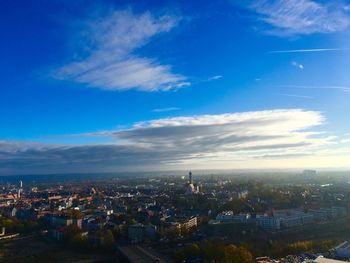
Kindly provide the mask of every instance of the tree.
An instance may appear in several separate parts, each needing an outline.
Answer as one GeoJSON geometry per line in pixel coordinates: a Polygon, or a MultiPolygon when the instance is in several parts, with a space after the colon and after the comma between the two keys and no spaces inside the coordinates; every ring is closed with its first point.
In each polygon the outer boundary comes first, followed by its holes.
{"type": "Polygon", "coordinates": [[[185,249],[185,253],[184,253],[186,258],[192,260],[198,258],[200,254],[200,248],[197,244],[193,243],[185,249]]]}
{"type": "Polygon", "coordinates": [[[225,248],[224,244],[217,242],[210,241],[206,240],[202,248],[202,257],[204,261],[205,262],[209,263],[216,262],[224,262],[225,258],[225,248]]]}
{"type": "Polygon", "coordinates": [[[109,250],[114,248],[115,242],[115,240],[112,232],[109,228],[108,230],[106,230],[103,236],[103,246],[107,249],[109,250]]]}
{"type": "Polygon", "coordinates": [[[90,247],[87,238],[80,233],[76,233],[78,234],[74,235],[70,241],[71,244],[74,249],[76,249],[84,251],[88,251],[90,247]]]}
{"type": "Polygon", "coordinates": [[[78,234],[81,234],[81,231],[77,226],[73,225],[69,225],[64,231],[62,239],[63,242],[67,244],[68,243],[72,241],[73,237],[74,237],[78,234]]]}
{"type": "Polygon", "coordinates": [[[213,263],[211,262],[224,263],[253,263],[253,258],[250,252],[246,248],[242,247],[237,247],[231,244],[229,245],[225,245],[219,242],[206,241],[202,249],[204,262],[213,263]]]}

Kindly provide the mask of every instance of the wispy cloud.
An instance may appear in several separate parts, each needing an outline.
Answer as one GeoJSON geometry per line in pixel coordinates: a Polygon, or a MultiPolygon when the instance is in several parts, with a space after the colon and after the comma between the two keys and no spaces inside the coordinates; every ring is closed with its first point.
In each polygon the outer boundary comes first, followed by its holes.
{"type": "Polygon", "coordinates": [[[304,65],[295,61],[292,61],[291,64],[292,65],[295,67],[299,68],[300,69],[304,69],[304,65]]]}
{"type": "Polygon", "coordinates": [[[80,145],[42,145],[19,142],[0,142],[0,172],[8,171],[17,172],[29,172],[42,171],[47,172],[51,169],[57,171],[92,171],[150,169],[181,168],[187,165],[199,167],[236,167],[242,164],[250,168],[251,162],[274,155],[302,157],[335,142],[335,138],[322,133],[311,132],[310,129],[322,124],[326,118],[319,112],[296,109],[276,110],[209,115],[187,116],[160,119],[136,123],[128,129],[123,129],[84,134],[79,136],[102,137],[110,137],[110,142],[80,145]]]}
{"type": "Polygon", "coordinates": [[[221,75],[216,75],[211,77],[210,77],[206,80],[209,81],[218,80],[224,77],[221,75]]]}
{"type": "Polygon", "coordinates": [[[150,58],[138,55],[137,51],[156,36],[168,32],[172,29],[177,26],[181,18],[176,16],[166,15],[156,17],[148,12],[141,14],[136,14],[129,10],[117,11],[91,20],[86,20],[80,34],[83,39],[79,41],[85,46],[77,46],[76,54],[83,54],[81,59],[72,60],[68,63],[54,70],[51,75],[56,79],[73,81],[78,83],[82,83],[92,87],[109,90],[121,90],[135,89],[143,91],[166,91],[185,87],[191,84],[185,76],[173,73],[171,66],[160,62],[154,58],[150,58]],[[88,50],[87,54],[83,53],[88,50]]]}
{"type": "Polygon", "coordinates": [[[152,110],[152,112],[163,112],[176,111],[181,109],[177,107],[168,107],[166,108],[157,108],[152,110]]]}
{"type": "Polygon", "coordinates": [[[350,93],[350,87],[348,86],[317,86],[299,85],[277,85],[277,87],[287,88],[300,89],[323,89],[334,90],[338,90],[346,93],[350,93]]]}
{"type": "Polygon", "coordinates": [[[329,33],[342,31],[350,27],[350,14],[348,6],[344,3],[339,1],[330,1],[296,0],[262,0],[260,1],[250,0],[248,1],[242,1],[239,5],[256,13],[257,15],[257,19],[268,26],[263,29],[265,33],[282,36],[303,35],[318,33],[329,33]]]}
{"type": "Polygon", "coordinates": [[[350,139],[342,139],[344,140],[340,140],[341,145],[342,144],[346,144],[350,143],[350,139]]]}
{"type": "Polygon", "coordinates": [[[276,95],[283,96],[298,98],[307,99],[314,99],[314,97],[310,96],[301,95],[293,94],[277,93],[276,94],[276,95]]]}
{"type": "Polygon", "coordinates": [[[338,48],[325,48],[321,49],[321,48],[319,49],[304,49],[286,50],[282,50],[272,51],[266,52],[270,54],[287,53],[303,53],[318,52],[322,52],[339,51],[346,51],[350,49],[338,48]]]}
{"type": "Polygon", "coordinates": [[[221,75],[215,75],[205,78],[197,79],[192,81],[191,84],[196,85],[208,82],[216,81],[221,79],[224,77],[221,75]]]}

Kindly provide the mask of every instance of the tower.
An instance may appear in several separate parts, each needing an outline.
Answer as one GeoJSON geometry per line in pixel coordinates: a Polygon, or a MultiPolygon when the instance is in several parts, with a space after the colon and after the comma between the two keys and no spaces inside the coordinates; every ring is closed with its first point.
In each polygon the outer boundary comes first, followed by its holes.
{"type": "Polygon", "coordinates": [[[186,187],[186,191],[185,193],[186,195],[190,195],[199,193],[199,188],[198,186],[193,184],[192,172],[190,170],[189,175],[189,179],[188,183],[186,187]]]}
{"type": "Polygon", "coordinates": [[[21,195],[23,191],[23,183],[21,179],[19,182],[19,187],[17,197],[19,200],[21,197],[21,195]]]}

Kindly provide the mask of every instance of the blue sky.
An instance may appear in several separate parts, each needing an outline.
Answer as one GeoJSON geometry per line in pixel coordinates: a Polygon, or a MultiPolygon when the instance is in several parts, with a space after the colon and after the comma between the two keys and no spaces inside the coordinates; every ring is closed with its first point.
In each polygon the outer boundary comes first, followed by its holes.
{"type": "Polygon", "coordinates": [[[350,82],[349,77],[350,59],[350,3],[346,1],[277,0],[273,1],[203,1],[56,1],[14,1],[1,1],[0,8],[0,31],[2,38],[0,45],[0,174],[10,174],[134,170],[268,168],[347,168],[350,155],[350,125],[347,114],[350,110],[350,82]]]}

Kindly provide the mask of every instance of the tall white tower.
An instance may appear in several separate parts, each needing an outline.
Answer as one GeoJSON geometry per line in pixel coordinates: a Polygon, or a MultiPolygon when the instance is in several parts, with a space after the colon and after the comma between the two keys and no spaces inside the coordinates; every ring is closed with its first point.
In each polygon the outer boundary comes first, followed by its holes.
{"type": "Polygon", "coordinates": [[[19,182],[19,187],[17,197],[19,200],[21,198],[21,194],[23,191],[23,183],[21,179],[19,182]]]}

